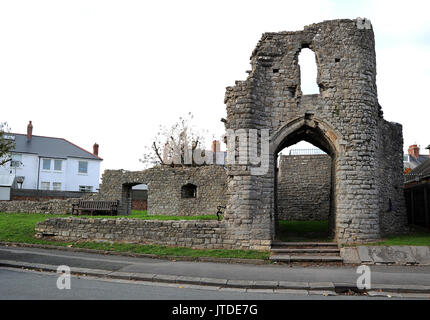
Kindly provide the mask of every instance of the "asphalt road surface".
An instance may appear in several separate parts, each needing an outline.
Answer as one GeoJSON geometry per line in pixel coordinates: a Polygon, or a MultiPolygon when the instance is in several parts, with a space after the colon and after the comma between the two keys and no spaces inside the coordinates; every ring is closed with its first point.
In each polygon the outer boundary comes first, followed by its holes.
{"type": "Polygon", "coordinates": [[[57,289],[58,274],[7,268],[0,268],[0,298],[4,300],[12,300],[16,299],[25,300],[67,300],[79,299],[88,300],[96,299],[109,300],[203,300],[287,300],[336,300],[340,299],[345,300],[370,299],[380,300],[384,297],[348,296],[337,296],[309,295],[302,293],[282,293],[250,292],[243,289],[217,289],[209,287],[203,287],[181,286],[177,284],[164,284],[144,283],[120,280],[111,280],[72,276],[70,280],[70,289],[57,289]]]}

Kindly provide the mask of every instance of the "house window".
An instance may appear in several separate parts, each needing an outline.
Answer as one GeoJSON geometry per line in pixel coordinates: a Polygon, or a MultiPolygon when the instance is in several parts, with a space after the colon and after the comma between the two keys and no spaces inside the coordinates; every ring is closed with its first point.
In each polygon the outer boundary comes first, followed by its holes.
{"type": "Polygon", "coordinates": [[[84,186],[80,185],[79,187],[79,191],[82,192],[92,192],[92,186],[84,186]]]}
{"type": "Polygon", "coordinates": [[[50,182],[41,182],[41,189],[44,190],[50,190],[50,182]]]}
{"type": "Polygon", "coordinates": [[[197,186],[196,186],[192,184],[187,184],[181,187],[181,198],[196,198],[197,192],[197,186]]]}
{"type": "Polygon", "coordinates": [[[50,170],[51,164],[51,160],[49,159],[43,159],[43,164],[42,166],[43,170],[50,170]]]}
{"type": "Polygon", "coordinates": [[[62,160],[54,160],[54,170],[59,171],[63,170],[62,169],[62,160]]]}
{"type": "Polygon", "coordinates": [[[79,165],[78,172],[81,173],[88,173],[88,162],[86,161],[79,161],[79,165]]]}
{"type": "Polygon", "coordinates": [[[53,190],[57,191],[61,191],[61,182],[53,182],[53,190]]]}
{"type": "Polygon", "coordinates": [[[10,166],[13,167],[20,167],[20,166],[22,163],[22,155],[20,154],[13,154],[11,159],[10,166]]]}

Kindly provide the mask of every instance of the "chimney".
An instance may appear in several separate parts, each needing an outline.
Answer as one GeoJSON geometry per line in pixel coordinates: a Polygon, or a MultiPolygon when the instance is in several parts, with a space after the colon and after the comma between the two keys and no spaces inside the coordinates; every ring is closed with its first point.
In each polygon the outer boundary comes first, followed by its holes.
{"type": "Polygon", "coordinates": [[[408,150],[408,154],[413,157],[416,158],[420,157],[419,156],[420,148],[415,144],[410,146],[409,146],[408,150]]]}
{"type": "Polygon", "coordinates": [[[211,148],[213,153],[220,152],[220,142],[217,140],[213,140],[212,145],[212,147],[211,148]]]}
{"type": "Polygon", "coordinates": [[[430,145],[425,148],[429,150],[429,159],[430,157],[430,145]]]}
{"type": "Polygon", "coordinates": [[[99,146],[96,142],[93,146],[93,154],[97,156],[98,156],[99,150],[99,146]]]}
{"type": "Polygon", "coordinates": [[[32,136],[32,132],[33,128],[32,121],[29,121],[29,123],[27,127],[27,140],[31,140],[32,136]]]}

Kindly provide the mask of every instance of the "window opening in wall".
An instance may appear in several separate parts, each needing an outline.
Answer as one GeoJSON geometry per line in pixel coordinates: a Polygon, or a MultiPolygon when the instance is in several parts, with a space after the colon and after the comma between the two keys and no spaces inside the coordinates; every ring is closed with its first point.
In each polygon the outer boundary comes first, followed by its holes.
{"type": "Polygon", "coordinates": [[[20,167],[20,166],[22,163],[22,155],[20,154],[13,154],[11,158],[10,167],[14,167],[16,168],[20,167]]]}
{"type": "Polygon", "coordinates": [[[50,182],[41,182],[41,190],[50,190],[50,182]]]}
{"type": "Polygon", "coordinates": [[[43,159],[43,167],[42,165],[43,170],[50,170],[51,164],[51,160],[49,159],[43,159]]]}
{"type": "Polygon", "coordinates": [[[53,190],[56,191],[61,191],[61,182],[53,182],[53,190]]]}
{"type": "Polygon", "coordinates": [[[79,161],[79,165],[78,172],[81,173],[88,173],[88,162],[86,161],[79,161]]]}
{"type": "Polygon", "coordinates": [[[317,82],[317,71],[318,73],[315,54],[312,50],[307,48],[303,48],[299,55],[298,61],[300,68],[301,90],[303,94],[320,94],[319,88],[317,82]]]}
{"type": "Polygon", "coordinates": [[[92,186],[84,186],[80,185],[79,187],[79,191],[82,192],[92,192],[93,188],[92,186]]]}
{"type": "Polygon", "coordinates": [[[54,160],[54,170],[59,171],[63,170],[62,169],[62,160],[54,160]]]}
{"type": "Polygon", "coordinates": [[[181,198],[196,198],[197,194],[197,186],[192,184],[187,184],[181,187],[181,198]]]}

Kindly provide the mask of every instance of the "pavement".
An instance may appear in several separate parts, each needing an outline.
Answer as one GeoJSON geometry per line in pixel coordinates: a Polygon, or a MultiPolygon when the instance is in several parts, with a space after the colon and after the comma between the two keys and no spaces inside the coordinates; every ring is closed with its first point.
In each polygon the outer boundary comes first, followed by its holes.
{"type": "MultiPolygon", "coordinates": [[[[358,246],[356,249],[358,254],[359,262],[367,264],[388,264],[411,265],[430,265],[430,246],[358,246]]],[[[350,249],[354,251],[354,248],[350,249]]]]}
{"type": "MultiPolygon", "coordinates": [[[[290,290],[328,295],[337,295],[346,291],[357,292],[357,280],[359,276],[356,266],[328,266],[308,267],[267,264],[259,265],[205,262],[196,262],[130,257],[115,255],[62,251],[63,250],[4,246],[0,246],[0,266],[51,272],[56,272],[59,265],[70,266],[72,274],[90,276],[99,278],[141,281],[147,283],[164,283],[190,285],[224,289],[265,290],[277,291],[282,290],[290,290]]],[[[430,266],[369,266],[371,273],[371,287],[366,293],[375,296],[380,295],[384,296],[396,294],[417,294],[426,297],[430,297],[430,266]]]]}

